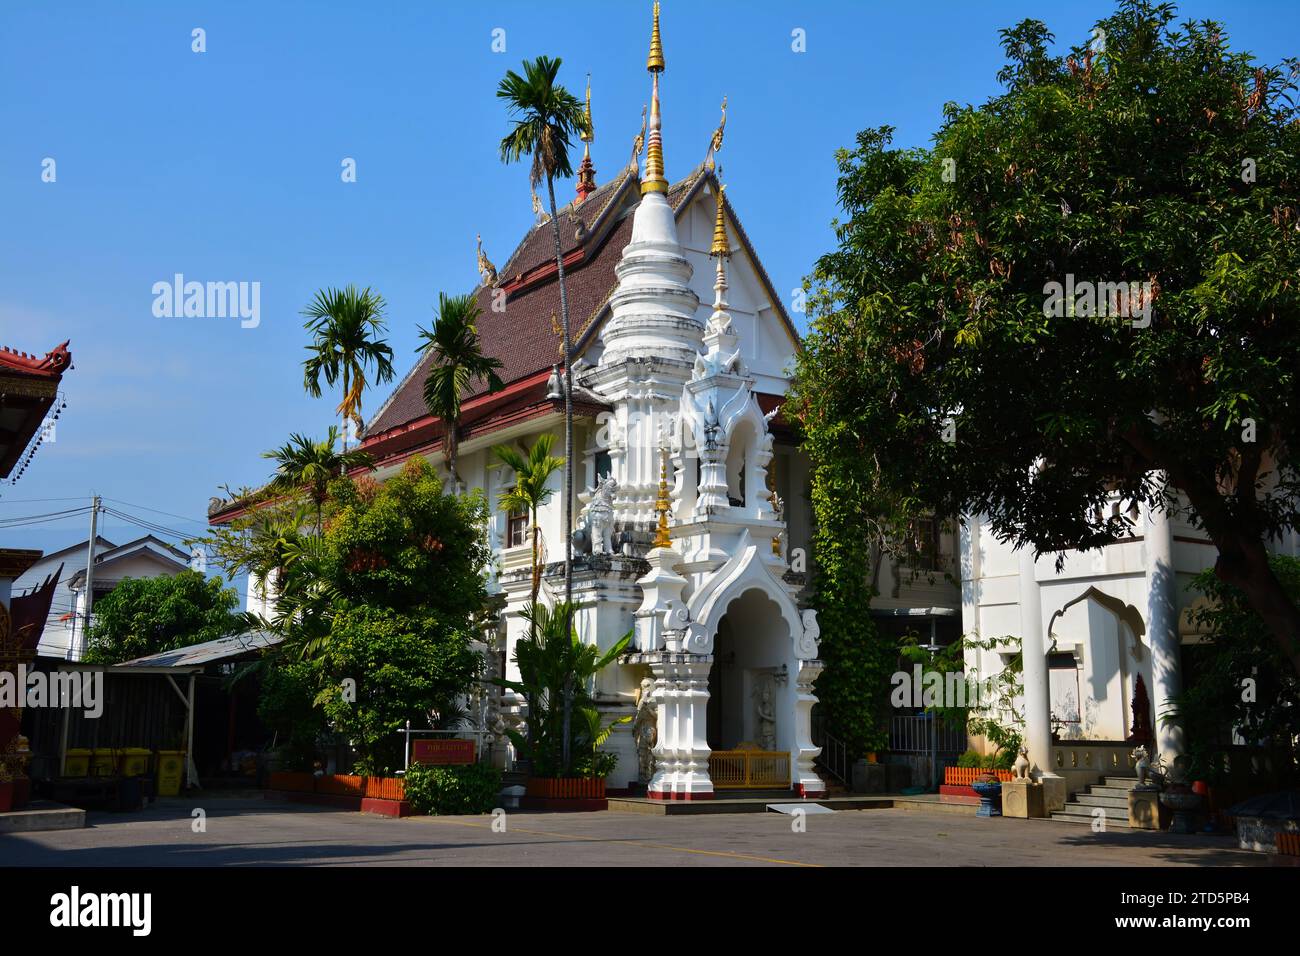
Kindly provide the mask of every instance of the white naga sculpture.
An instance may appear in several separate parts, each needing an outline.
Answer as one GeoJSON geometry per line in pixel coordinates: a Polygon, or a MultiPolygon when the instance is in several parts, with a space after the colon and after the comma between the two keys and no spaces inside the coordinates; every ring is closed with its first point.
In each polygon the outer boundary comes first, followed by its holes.
{"type": "Polygon", "coordinates": [[[594,496],[583,509],[580,516],[580,527],[587,532],[591,545],[591,553],[596,554],[613,552],[612,538],[614,529],[614,499],[618,489],[618,483],[611,475],[599,480],[595,489],[589,489],[594,496]]]}

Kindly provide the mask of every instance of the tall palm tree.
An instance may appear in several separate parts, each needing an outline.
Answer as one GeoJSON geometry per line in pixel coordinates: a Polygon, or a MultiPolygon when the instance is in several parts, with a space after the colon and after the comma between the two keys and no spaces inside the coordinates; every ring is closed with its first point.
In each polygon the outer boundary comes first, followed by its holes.
{"type": "Polygon", "coordinates": [[[536,607],[541,583],[541,566],[539,562],[539,527],[537,518],[539,510],[553,496],[553,489],[548,486],[549,478],[564,465],[565,459],[550,455],[555,440],[553,435],[545,433],[539,436],[526,457],[513,447],[504,445],[494,447],[494,453],[498,460],[512,469],[515,475],[515,486],[500,497],[500,508],[508,513],[528,513],[531,521],[532,565],[531,604],[536,607]]]}
{"type": "Polygon", "coordinates": [[[331,425],[324,441],[316,441],[300,434],[292,434],[288,442],[278,448],[263,453],[263,457],[276,461],[276,472],[267,487],[274,493],[291,495],[305,493],[315,505],[317,533],[321,532],[323,505],[328,497],[328,482],[353,468],[373,466],[373,458],[359,449],[336,451],[335,446],[339,436],[339,428],[331,425]]]}
{"type": "Polygon", "coordinates": [[[482,353],[476,326],[480,311],[473,295],[448,296],[441,292],[432,330],[416,327],[424,343],[419,350],[431,355],[433,361],[424,383],[423,396],[429,411],[443,421],[447,462],[454,490],[459,491],[460,479],[457,469],[457,457],[462,395],[475,379],[484,381],[490,393],[503,387],[496,370],[502,367],[501,362],[482,353]]]}
{"type": "Polygon", "coordinates": [[[497,95],[505,103],[514,125],[500,143],[500,155],[503,162],[512,163],[531,155],[530,182],[535,188],[544,178],[547,184],[560,296],[564,366],[565,428],[565,507],[564,514],[565,560],[564,571],[566,604],[572,600],[573,478],[572,474],[573,432],[570,323],[560,230],[553,180],[574,175],[569,154],[572,135],[588,130],[583,104],[555,79],[563,60],[543,56],[523,63],[523,76],[510,69],[498,86],[497,95]]]}
{"type": "MultiPolygon", "coordinates": [[[[315,336],[307,349],[311,354],[304,362],[304,387],[312,397],[320,397],[322,376],[330,387],[342,379],[343,397],[335,412],[352,423],[359,435],[363,425],[360,413],[368,366],[374,364],[376,384],[390,381],[394,378],[393,351],[386,341],[376,337],[386,329],[384,318],[385,301],[381,295],[369,288],[359,291],[354,284],[342,290],[334,289],[319,290],[303,314],[308,320],[304,327],[315,336]]],[[[347,449],[347,434],[343,437],[343,449],[347,449]]]]}

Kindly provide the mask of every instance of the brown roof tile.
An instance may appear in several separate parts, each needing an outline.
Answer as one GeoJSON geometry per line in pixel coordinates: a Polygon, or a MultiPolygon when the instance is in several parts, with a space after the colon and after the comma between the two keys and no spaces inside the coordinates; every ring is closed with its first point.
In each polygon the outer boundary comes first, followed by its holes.
{"type": "MultiPolygon", "coordinates": [[[[561,362],[561,340],[556,331],[560,312],[558,285],[555,278],[553,234],[549,220],[532,228],[499,275],[500,285],[507,293],[504,312],[492,310],[493,289],[481,286],[475,294],[482,313],[478,326],[483,353],[503,361],[500,377],[507,385],[561,362]]],[[[627,214],[639,200],[638,179],[628,170],[596,190],[574,212],[588,232],[579,242],[567,216],[571,205],[559,210],[572,335],[575,345],[605,305],[616,285],[615,269],[630,238],[633,218],[627,214]]],[[[423,355],[366,428],[367,440],[429,414],[421,395],[429,357],[423,355]]],[[[702,171],[698,169],[670,189],[668,199],[674,207],[687,197],[702,171]]],[[[466,399],[478,394],[482,386],[478,383],[466,399]]]]}

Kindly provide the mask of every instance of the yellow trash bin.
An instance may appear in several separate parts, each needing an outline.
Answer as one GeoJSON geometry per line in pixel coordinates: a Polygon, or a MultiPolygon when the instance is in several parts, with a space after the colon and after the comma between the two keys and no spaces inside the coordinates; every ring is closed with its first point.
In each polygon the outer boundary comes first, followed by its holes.
{"type": "Polygon", "coordinates": [[[121,765],[121,772],[123,776],[131,777],[147,775],[149,759],[152,754],[151,750],[143,748],[125,748],[120,752],[122,756],[121,765]]]}
{"type": "Polygon", "coordinates": [[[92,750],[85,748],[73,748],[66,751],[64,775],[71,777],[84,777],[89,775],[90,761],[92,750]]]}
{"type": "Polygon", "coordinates": [[[117,773],[119,751],[111,748],[95,748],[92,752],[92,758],[91,771],[93,776],[111,776],[117,773]]]}
{"type": "Polygon", "coordinates": [[[179,794],[182,779],[184,774],[185,758],[185,751],[163,751],[159,750],[157,756],[157,788],[159,796],[175,796],[179,794]]]}

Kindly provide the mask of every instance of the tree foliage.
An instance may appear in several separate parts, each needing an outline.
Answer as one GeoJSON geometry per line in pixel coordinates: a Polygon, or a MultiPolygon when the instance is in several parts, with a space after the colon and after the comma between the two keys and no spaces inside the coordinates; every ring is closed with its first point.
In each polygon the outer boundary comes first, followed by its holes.
{"type": "MultiPolygon", "coordinates": [[[[1294,666],[1300,668],[1300,612],[1267,565],[1268,538],[1300,526],[1300,479],[1292,452],[1300,436],[1300,118],[1295,101],[1296,61],[1266,67],[1231,49],[1223,29],[1212,21],[1175,26],[1173,7],[1128,0],[1066,55],[1054,55],[1047,26],[1031,20],[1003,32],[1005,92],[979,106],[949,105],[930,149],[894,149],[889,126],[863,131],[853,149],[839,152],[839,196],[846,218],[835,225],[838,248],[819,259],[811,283],[815,319],[797,368],[796,403],[820,484],[834,480],[899,522],[926,512],[986,515],[996,536],[1043,552],[1097,548],[1134,533],[1126,509],[1111,510],[1112,497],[1162,508],[1179,491],[1218,550],[1217,578],[1240,588],[1294,666]],[[1052,283],[1125,283],[1132,297],[1082,295],[1055,308],[1052,283]]],[[[838,540],[850,547],[863,529],[852,520],[838,540]]]]}
{"type": "Polygon", "coordinates": [[[239,601],[236,591],[222,587],[221,579],[209,579],[194,570],[185,570],[176,575],[122,580],[112,591],[95,601],[85,660],[91,663],[108,665],[216,639],[240,632],[244,622],[235,609],[239,601]]]}

